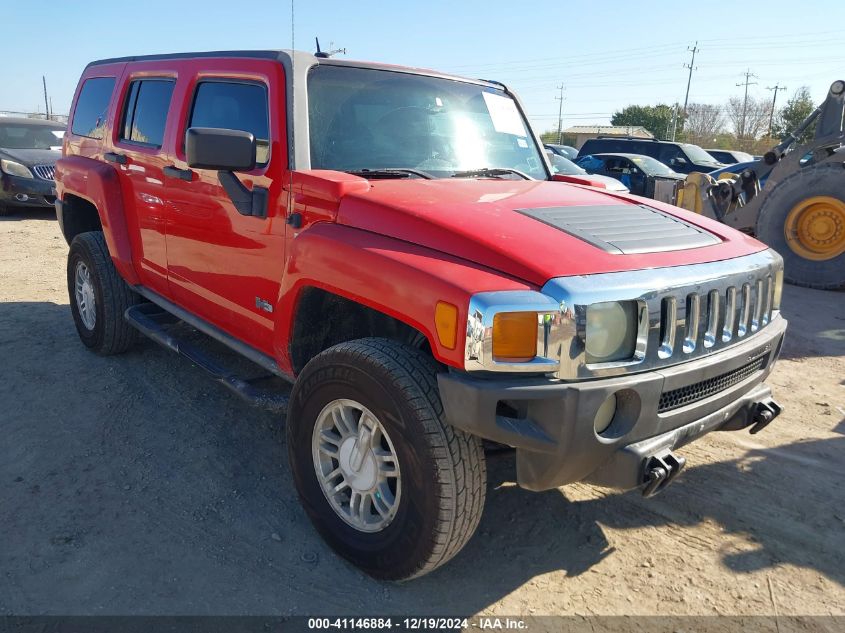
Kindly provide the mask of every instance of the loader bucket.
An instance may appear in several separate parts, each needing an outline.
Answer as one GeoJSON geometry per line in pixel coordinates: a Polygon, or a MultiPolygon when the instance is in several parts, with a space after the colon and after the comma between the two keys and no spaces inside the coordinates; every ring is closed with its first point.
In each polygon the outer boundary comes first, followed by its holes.
{"type": "Polygon", "coordinates": [[[683,183],[677,188],[675,205],[690,211],[701,214],[708,205],[706,201],[710,188],[715,184],[715,180],[707,174],[698,172],[693,172],[687,176],[683,183]]]}

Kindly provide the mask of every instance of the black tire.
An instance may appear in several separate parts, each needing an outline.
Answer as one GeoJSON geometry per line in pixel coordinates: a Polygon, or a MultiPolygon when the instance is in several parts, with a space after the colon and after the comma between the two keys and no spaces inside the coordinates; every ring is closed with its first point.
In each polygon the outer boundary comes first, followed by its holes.
{"type": "Polygon", "coordinates": [[[71,309],[78,334],[84,345],[96,353],[104,356],[122,353],[129,349],[137,340],[138,332],[128,324],[124,318],[124,313],[126,309],[141,302],[141,297],[133,291],[119,275],[112,261],[102,232],[95,231],[78,234],[71,243],[68,257],[67,274],[68,289],[71,309]],[[77,266],[81,261],[90,272],[94,294],[95,316],[93,328],[88,328],[81,317],[75,291],[75,281],[77,266]]]}
{"type": "Polygon", "coordinates": [[[817,261],[806,258],[792,250],[787,241],[784,232],[789,213],[798,204],[811,196],[828,196],[845,202],[845,170],[841,163],[829,163],[803,169],[786,178],[769,193],[761,208],[757,224],[757,237],[777,251],[784,258],[784,279],[792,284],[820,289],[836,289],[845,286],[845,253],[824,261],[817,261]]]}
{"type": "Polygon", "coordinates": [[[0,203],[0,217],[11,215],[12,212],[10,207],[4,203],[0,203]]]}
{"type": "Polygon", "coordinates": [[[363,339],[337,345],[319,354],[306,365],[293,388],[287,420],[287,438],[290,463],[301,502],[317,530],[336,552],[372,576],[390,580],[406,580],[428,573],[446,562],[459,552],[476,530],[481,516],[486,492],[486,465],[481,443],[477,438],[452,427],[445,422],[436,379],[437,365],[422,351],[386,339],[363,339]],[[376,533],[359,531],[342,520],[328,502],[317,480],[311,446],[313,430],[320,413],[327,404],[338,399],[352,399],[367,407],[380,421],[391,438],[402,475],[402,489],[395,516],[389,525],[376,533]]]}

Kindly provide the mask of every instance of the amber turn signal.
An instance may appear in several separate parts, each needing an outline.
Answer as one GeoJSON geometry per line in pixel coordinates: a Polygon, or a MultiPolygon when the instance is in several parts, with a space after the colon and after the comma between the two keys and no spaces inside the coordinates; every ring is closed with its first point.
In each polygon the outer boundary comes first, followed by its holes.
{"type": "Polygon", "coordinates": [[[504,362],[527,362],[536,357],[538,329],[538,314],[534,312],[506,312],[495,315],[493,320],[492,351],[494,360],[504,362]]]}
{"type": "Polygon", "coordinates": [[[457,330],[458,310],[456,306],[446,302],[441,301],[437,303],[435,311],[435,324],[440,344],[447,349],[454,349],[457,343],[457,330]]]}

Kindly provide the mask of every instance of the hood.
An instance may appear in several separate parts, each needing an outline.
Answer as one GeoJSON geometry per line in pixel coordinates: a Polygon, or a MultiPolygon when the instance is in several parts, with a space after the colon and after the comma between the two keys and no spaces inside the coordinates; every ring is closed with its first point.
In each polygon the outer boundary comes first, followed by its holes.
{"type": "Polygon", "coordinates": [[[575,175],[575,176],[584,178],[595,182],[602,183],[607,191],[616,192],[628,192],[629,190],[622,182],[612,177],[596,174],[589,174],[585,173],[575,175]]]}
{"type": "Polygon", "coordinates": [[[54,165],[57,160],[61,157],[61,150],[39,149],[16,149],[0,148],[0,153],[3,157],[20,163],[28,167],[36,165],[54,165]]]}
{"type": "Polygon", "coordinates": [[[481,179],[374,180],[368,186],[341,196],[336,218],[337,223],[388,236],[465,259],[539,286],[554,277],[653,268],[722,260],[763,250],[765,246],[753,239],[720,223],[666,204],[630,195],[605,193],[597,189],[553,181],[528,181],[481,179]],[[653,213],[671,224],[676,217],[694,233],[700,233],[697,247],[669,250],[673,238],[660,240],[660,234],[647,234],[654,245],[653,252],[617,247],[609,235],[617,227],[630,233],[640,233],[651,220],[638,224],[632,221],[634,229],[624,229],[628,209],[633,215],[653,213]],[[573,229],[566,217],[571,207],[581,207],[568,215],[582,224],[573,229]]]}

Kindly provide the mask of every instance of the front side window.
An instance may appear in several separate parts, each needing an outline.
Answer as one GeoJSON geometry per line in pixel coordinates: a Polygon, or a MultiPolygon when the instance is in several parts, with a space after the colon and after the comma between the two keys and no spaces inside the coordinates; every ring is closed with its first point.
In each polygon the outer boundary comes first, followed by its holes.
{"type": "Polygon", "coordinates": [[[673,173],[672,170],[663,163],[647,156],[639,156],[631,159],[634,164],[638,166],[641,170],[650,175],[669,175],[673,173]]]}
{"type": "Polygon", "coordinates": [[[698,145],[686,144],[683,147],[684,152],[689,160],[694,163],[710,163],[714,162],[713,156],[711,156],[701,148],[698,145]]]}
{"type": "Polygon", "coordinates": [[[133,142],[158,147],[162,145],[171,98],[175,83],[171,80],[146,79],[131,82],[124,111],[123,126],[120,139],[133,142]]]}
{"type": "Polygon", "coordinates": [[[422,75],[372,69],[324,65],[317,65],[309,74],[308,89],[311,168],[347,171],[406,169],[419,171],[435,177],[448,177],[471,171],[488,169],[515,170],[534,178],[547,178],[541,155],[515,102],[501,90],[493,87],[422,75]]]}
{"type": "Polygon", "coordinates": [[[203,81],[197,86],[189,127],[201,127],[240,130],[252,133],[256,141],[256,164],[261,165],[268,163],[270,151],[268,99],[266,87],[262,84],[221,81],[203,81]]]}
{"type": "Polygon", "coordinates": [[[71,130],[73,134],[102,140],[106,121],[107,110],[115,84],[115,77],[102,77],[100,78],[92,78],[85,81],[80,92],[76,105],[71,130]]]}

